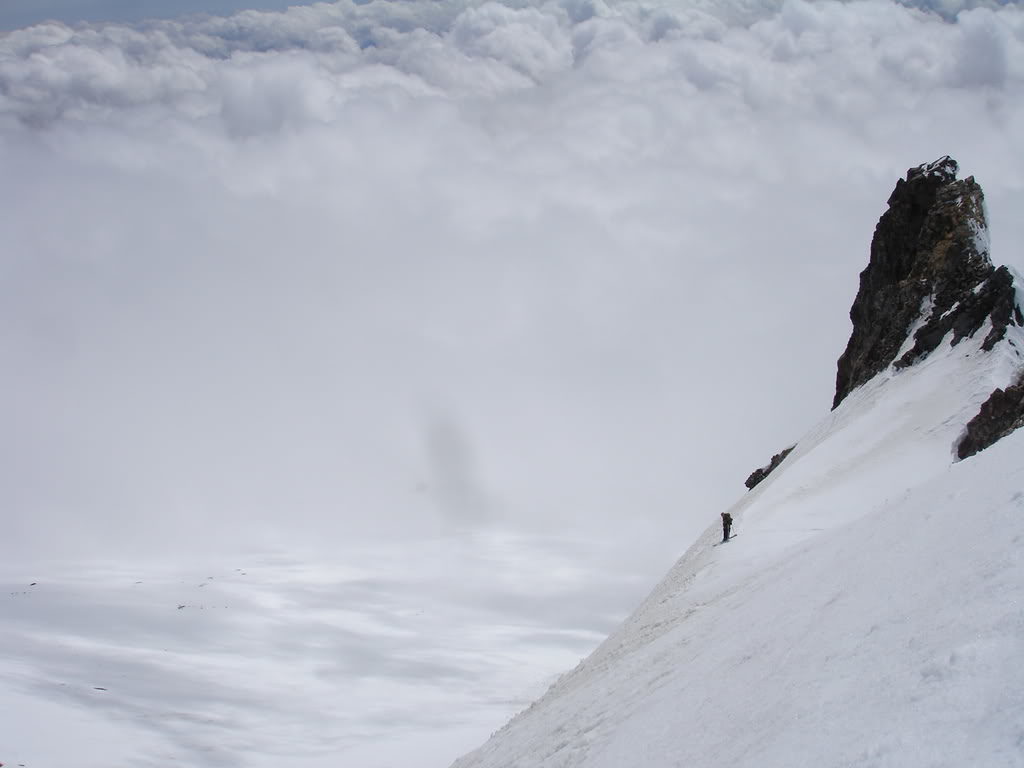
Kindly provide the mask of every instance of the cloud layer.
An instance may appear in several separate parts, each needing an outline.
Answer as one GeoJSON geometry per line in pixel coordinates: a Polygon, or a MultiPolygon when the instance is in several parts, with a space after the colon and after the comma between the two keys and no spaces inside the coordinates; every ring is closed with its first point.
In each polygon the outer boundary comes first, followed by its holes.
{"type": "Polygon", "coordinates": [[[1016,7],[941,7],[947,17],[886,2],[679,3],[575,1],[532,3],[339,2],[216,18],[99,26],[40,25],[0,36],[0,203],[5,211],[0,349],[9,367],[0,480],[13,537],[27,548],[142,546],[181,540],[193,547],[250,537],[315,539],[491,523],[669,531],[653,548],[667,558],[742,488],[741,480],[829,406],[836,358],[849,330],[847,314],[874,224],[896,179],[909,166],[951,153],[988,193],[995,259],[1023,267],[1024,14],[1016,7]]]}

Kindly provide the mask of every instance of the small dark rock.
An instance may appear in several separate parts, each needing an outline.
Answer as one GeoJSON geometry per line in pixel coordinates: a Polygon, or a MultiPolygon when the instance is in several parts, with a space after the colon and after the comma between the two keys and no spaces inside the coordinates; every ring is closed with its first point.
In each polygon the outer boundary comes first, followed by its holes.
{"type": "Polygon", "coordinates": [[[957,447],[957,455],[961,459],[971,456],[989,447],[1002,438],[1024,425],[1024,375],[1015,384],[1004,390],[997,388],[982,405],[977,415],[967,424],[965,434],[957,447]]]}
{"type": "Polygon", "coordinates": [[[774,455],[770,460],[769,464],[756,470],[749,475],[745,482],[745,486],[749,489],[753,488],[766,478],[770,473],[776,469],[795,447],[795,444],[774,455]]]}

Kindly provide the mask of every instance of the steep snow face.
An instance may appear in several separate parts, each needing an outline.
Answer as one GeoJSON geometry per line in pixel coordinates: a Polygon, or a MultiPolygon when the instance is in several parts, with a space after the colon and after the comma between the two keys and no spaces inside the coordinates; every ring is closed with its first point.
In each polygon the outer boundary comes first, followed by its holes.
{"type": "Polygon", "coordinates": [[[709,528],[640,607],[603,645],[483,746],[455,763],[455,768],[622,768],[626,766],[907,766],[1024,766],[1024,667],[1019,663],[1024,644],[1024,469],[1020,461],[1024,432],[1017,432],[980,455],[956,464],[952,452],[965,424],[994,386],[1005,386],[1020,366],[1021,328],[1011,327],[1006,341],[987,353],[980,348],[987,329],[953,348],[947,340],[925,360],[903,370],[888,369],[857,390],[803,438],[781,467],[732,509],[736,539],[721,546],[718,525],[709,528]]]}

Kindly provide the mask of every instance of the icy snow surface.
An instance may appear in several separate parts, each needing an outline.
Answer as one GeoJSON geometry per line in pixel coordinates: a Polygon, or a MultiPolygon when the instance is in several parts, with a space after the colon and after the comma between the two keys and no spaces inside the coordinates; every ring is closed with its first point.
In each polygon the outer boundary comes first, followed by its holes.
{"type": "Polygon", "coordinates": [[[480,749],[456,762],[456,768],[747,766],[765,768],[804,766],[1024,766],[1024,505],[1024,430],[969,460],[955,464],[951,451],[963,426],[994,386],[1005,386],[1018,357],[1012,344],[1002,344],[990,356],[977,351],[984,329],[971,341],[944,348],[904,372],[885,372],[855,392],[804,437],[781,467],[732,509],[736,539],[722,546],[714,526],[688,551],[635,614],[594,653],[480,749]]]}

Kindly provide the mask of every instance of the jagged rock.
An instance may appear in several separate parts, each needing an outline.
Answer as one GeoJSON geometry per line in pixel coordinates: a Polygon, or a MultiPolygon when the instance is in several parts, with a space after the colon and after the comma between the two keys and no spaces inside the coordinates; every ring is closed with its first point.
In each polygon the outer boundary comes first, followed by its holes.
{"type": "Polygon", "coordinates": [[[869,264],[860,275],[860,287],[849,314],[854,326],[847,348],[839,359],[834,409],[853,390],[893,364],[902,368],[931,353],[951,331],[953,345],[972,335],[990,319],[992,326],[983,344],[986,351],[1004,336],[1008,323],[1024,324],[1024,319],[1016,302],[1012,276],[1005,267],[994,268],[989,258],[983,192],[973,177],[957,181],[958,164],[948,156],[908,171],[906,179],[898,181],[874,233],[869,264]]]}
{"type": "Polygon", "coordinates": [[[770,473],[776,469],[795,447],[795,444],[774,455],[770,460],[769,464],[756,470],[749,475],[745,482],[745,486],[749,489],[753,488],[767,477],[770,473]]]}
{"type": "MultiPolygon", "coordinates": [[[[957,163],[948,157],[909,170],[896,186],[875,229],[869,263],[860,276],[860,285],[850,313],[854,327],[847,348],[839,359],[834,409],[850,392],[890,366],[904,368],[925,357],[948,337],[953,345],[988,326],[981,350],[990,351],[1005,337],[1009,325],[1024,326],[1024,315],[1018,303],[1014,277],[1006,267],[993,267],[989,254],[983,192],[973,177],[957,180],[957,163]]],[[[1024,370],[1010,388],[995,390],[967,426],[956,451],[961,459],[986,448],[1024,424],[1024,370]]],[[[758,470],[747,479],[748,488],[765,477],[758,470]]]]}
{"type": "Polygon", "coordinates": [[[982,405],[978,414],[967,424],[965,434],[958,445],[957,452],[960,459],[969,457],[990,446],[1002,438],[1024,425],[1024,376],[1021,376],[1015,384],[1004,390],[997,388],[982,405]]]}

